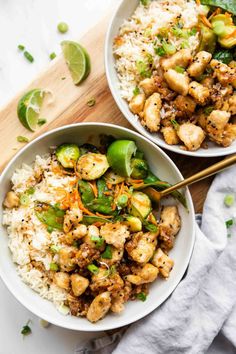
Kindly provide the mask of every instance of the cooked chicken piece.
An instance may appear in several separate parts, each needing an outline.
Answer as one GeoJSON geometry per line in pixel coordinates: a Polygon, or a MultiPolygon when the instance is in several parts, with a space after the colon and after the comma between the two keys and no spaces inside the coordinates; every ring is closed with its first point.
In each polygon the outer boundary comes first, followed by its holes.
{"type": "Polygon", "coordinates": [[[70,278],[71,278],[71,285],[73,293],[75,296],[79,296],[84,293],[84,292],[87,288],[89,284],[89,280],[87,278],[83,277],[78,274],[72,274],[70,278]]]}
{"type": "Polygon", "coordinates": [[[201,128],[204,130],[206,129],[207,119],[207,115],[203,112],[202,112],[198,115],[198,119],[197,121],[201,128]]]}
{"type": "Polygon", "coordinates": [[[174,69],[170,69],[164,73],[164,77],[170,88],[181,95],[185,96],[188,94],[189,86],[189,77],[185,74],[179,73],[175,70],[174,69]]]}
{"type": "Polygon", "coordinates": [[[7,194],[3,203],[4,206],[10,209],[17,207],[20,205],[20,201],[18,196],[17,196],[15,192],[11,191],[10,190],[7,194]]]}
{"type": "Polygon", "coordinates": [[[233,95],[233,96],[229,98],[228,103],[229,103],[229,107],[228,109],[231,114],[231,115],[235,115],[236,113],[236,94],[233,95]]]}
{"type": "Polygon", "coordinates": [[[236,61],[234,60],[232,61],[227,65],[231,68],[236,68],[236,61]]]}
{"type": "Polygon", "coordinates": [[[157,92],[157,86],[153,77],[151,78],[147,78],[143,80],[139,83],[139,85],[143,90],[146,96],[147,97],[151,95],[155,92],[157,92]]]}
{"type": "Polygon", "coordinates": [[[188,96],[184,96],[178,95],[174,102],[174,104],[177,110],[178,110],[177,115],[177,116],[184,117],[191,117],[194,112],[196,107],[196,103],[192,97],[188,96]]]}
{"type": "Polygon", "coordinates": [[[97,260],[98,259],[100,255],[100,251],[89,244],[85,243],[82,243],[76,253],[76,262],[80,268],[84,268],[86,267],[95,260],[97,260]]]}
{"type": "MultiPolygon", "coordinates": [[[[231,144],[236,138],[236,124],[227,123],[225,129],[224,134],[228,141],[228,145],[227,146],[231,145],[231,144]]],[[[222,145],[225,146],[224,143],[224,137],[223,140],[222,145]]]]}
{"type": "Polygon", "coordinates": [[[173,246],[174,240],[181,227],[181,220],[179,215],[178,208],[175,206],[164,206],[161,211],[160,221],[159,226],[159,239],[162,240],[165,247],[165,249],[171,249],[173,246]]]}
{"type": "Polygon", "coordinates": [[[96,225],[91,225],[89,226],[88,227],[88,232],[84,238],[83,237],[83,241],[89,245],[93,248],[98,249],[101,251],[103,251],[105,248],[105,242],[101,243],[101,245],[98,245],[98,242],[96,242],[96,237],[98,241],[101,240],[102,242],[102,238],[98,239],[99,236],[100,238],[100,233],[98,227],[94,226],[96,225]],[[95,239],[94,241],[92,240],[95,239]]]}
{"type": "Polygon", "coordinates": [[[154,76],[156,91],[157,92],[160,94],[162,100],[163,99],[166,101],[173,101],[173,100],[176,96],[177,95],[176,92],[173,91],[169,89],[169,88],[166,81],[165,82],[164,78],[162,73],[160,77],[159,75],[154,76]]]}
{"type": "Polygon", "coordinates": [[[56,285],[61,288],[67,290],[70,288],[70,277],[68,273],[62,272],[58,272],[54,274],[53,280],[56,285]]]}
{"type": "Polygon", "coordinates": [[[111,246],[111,247],[112,258],[110,259],[103,259],[101,255],[101,261],[103,261],[109,266],[110,266],[116,263],[120,263],[119,262],[122,258],[123,257],[124,249],[118,249],[113,246],[111,246]]]}
{"type": "Polygon", "coordinates": [[[202,128],[192,123],[185,123],[181,125],[180,125],[177,131],[178,136],[187,148],[188,150],[193,151],[198,149],[201,145],[205,138],[205,134],[202,128]]]}
{"type": "Polygon", "coordinates": [[[119,222],[115,223],[108,223],[101,226],[100,231],[100,235],[105,239],[106,243],[111,244],[116,248],[120,249],[123,248],[124,244],[126,240],[129,236],[130,234],[128,230],[128,226],[119,222]]]}
{"type": "Polygon", "coordinates": [[[86,235],[87,231],[87,229],[86,225],[80,224],[77,227],[68,233],[67,233],[61,238],[62,240],[62,242],[64,242],[69,245],[72,245],[74,242],[75,241],[82,238],[86,235]]]}
{"type": "Polygon", "coordinates": [[[80,221],[82,220],[83,216],[82,212],[79,207],[75,204],[68,210],[67,210],[64,218],[63,229],[64,232],[67,233],[71,230],[72,226],[78,226],[80,221]]]}
{"type": "Polygon", "coordinates": [[[143,111],[144,106],[145,102],[145,94],[141,93],[137,95],[132,97],[131,102],[130,100],[129,106],[130,110],[135,114],[138,114],[143,111]]]}
{"type": "Polygon", "coordinates": [[[194,98],[197,103],[201,105],[205,105],[210,96],[210,92],[208,88],[202,85],[195,81],[192,81],[189,86],[189,94],[194,98]]]}
{"type": "Polygon", "coordinates": [[[192,57],[191,52],[189,49],[183,49],[181,50],[180,50],[170,57],[168,58],[164,58],[160,60],[160,64],[162,68],[166,71],[170,69],[174,69],[176,66],[187,67],[191,61],[192,57]]]}
{"type": "Polygon", "coordinates": [[[212,77],[205,77],[200,83],[204,86],[210,89],[211,89],[214,84],[214,78],[212,77]]]}
{"type": "Polygon", "coordinates": [[[64,247],[59,250],[58,252],[59,258],[59,262],[61,270],[69,272],[70,271],[74,269],[76,265],[76,256],[77,248],[67,246],[69,247],[64,247]]]}
{"type": "Polygon", "coordinates": [[[212,140],[220,144],[221,139],[222,139],[225,127],[228,122],[230,118],[230,113],[225,111],[217,110],[213,110],[207,118],[206,130],[211,139],[212,140]]]}
{"type": "Polygon", "coordinates": [[[211,67],[214,71],[215,74],[219,82],[224,86],[230,84],[232,84],[235,89],[236,87],[236,69],[234,68],[232,68],[225,64],[217,60],[213,59],[210,63],[211,67]]]}
{"type": "Polygon", "coordinates": [[[213,55],[208,52],[204,51],[199,51],[194,58],[192,63],[191,64],[188,68],[187,71],[189,75],[196,78],[203,74],[203,73],[205,70],[213,55]]]}
{"type": "Polygon", "coordinates": [[[91,322],[96,322],[104,317],[109,310],[111,306],[111,297],[109,292],[104,292],[95,297],[95,298],[90,305],[89,310],[88,308],[87,319],[91,322]]]}
{"type": "Polygon", "coordinates": [[[92,279],[90,286],[91,290],[97,292],[106,291],[109,286],[111,285],[111,281],[109,277],[109,271],[107,267],[106,269],[100,267],[98,271],[98,273],[93,275],[91,281],[92,279]]]}
{"type": "Polygon", "coordinates": [[[177,145],[179,143],[179,139],[177,134],[176,131],[173,126],[164,126],[166,127],[162,127],[161,132],[163,135],[165,142],[170,145],[177,145]]]}
{"type": "Polygon", "coordinates": [[[162,248],[158,248],[154,254],[154,255],[151,262],[155,267],[157,267],[160,273],[163,277],[168,278],[169,276],[169,274],[173,267],[174,263],[174,261],[164,253],[161,249],[162,248]]]}
{"type": "Polygon", "coordinates": [[[67,300],[68,304],[70,309],[71,315],[76,316],[86,316],[88,308],[88,304],[73,296],[69,294],[68,293],[67,300]]]}
{"type": "Polygon", "coordinates": [[[142,124],[148,128],[150,132],[157,132],[160,128],[160,119],[161,101],[160,94],[158,93],[153,93],[146,101],[144,107],[142,124]]]}
{"type": "Polygon", "coordinates": [[[126,281],[125,281],[124,285],[121,289],[117,291],[112,294],[112,304],[110,310],[115,313],[119,313],[123,311],[124,309],[124,303],[128,301],[129,300],[132,289],[132,286],[130,282],[126,281]]]}
{"type": "Polygon", "coordinates": [[[127,275],[126,279],[131,283],[137,285],[139,285],[152,282],[156,279],[159,272],[158,268],[149,263],[148,263],[146,264],[145,264],[143,268],[142,268],[134,274],[127,275]]]}
{"type": "Polygon", "coordinates": [[[149,261],[152,256],[154,251],[157,244],[157,240],[158,232],[155,233],[149,232],[146,233],[140,232],[137,233],[132,235],[132,240],[126,243],[126,247],[125,245],[126,250],[131,258],[135,261],[139,263],[146,263],[149,261]]]}

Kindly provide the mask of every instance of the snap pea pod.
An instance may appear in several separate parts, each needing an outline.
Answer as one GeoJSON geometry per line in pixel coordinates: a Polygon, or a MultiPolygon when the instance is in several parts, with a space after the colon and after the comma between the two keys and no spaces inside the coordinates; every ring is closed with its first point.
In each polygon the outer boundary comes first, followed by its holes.
{"type": "Polygon", "coordinates": [[[98,198],[102,197],[105,191],[109,190],[108,189],[106,185],[106,183],[104,179],[102,178],[97,181],[97,182],[98,198]]]}
{"type": "Polygon", "coordinates": [[[92,188],[88,182],[81,180],[79,180],[78,183],[79,190],[81,194],[81,198],[83,203],[86,205],[94,200],[95,196],[93,191],[92,188]]]}
{"type": "Polygon", "coordinates": [[[111,196],[107,197],[103,196],[103,197],[98,198],[89,203],[87,203],[87,207],[91,210],[95,212],[98,212],[104,214],[112,215],[113,213],[112,205],[113,201],[113,199],[111,196]]]}
{"type": "Polygon", "coordinates": [[[49,204],[43,203],[36,203],[35,208],[35,213],[38,219],[44,224],[51,227],[56,229],[61,230],[63,229],[63,225],[65,212],[62,210],[56,207],[49,204]]]}
{"type": "Polygon", "coordinates": [[[87,225],[89,225],[93,224],[97,222],[104,223],[108,223],[113,222],[109,219],[110,220],[101,217],[91,216],[84,215],[83,218],[82,222],[87,225]]]}
{"type": "MultiPolygon", "coordinates": [[[[147,187],[153,187],[159,191],[165,190],[167,188],[171,187],[171,184],[167,182],[163,181],[162,181],[150,172],[149,173],[148,177],[144,180],[144,184],[143,184],[140,186],[134,187],[134,189],[139,190],[141,190],[147,187]]],[[[186,198],[185,197],[182,193],[177,190],[178,191],[173,191],[171,194],[173,198],[177,199],[186,209],[188,209],[187,204],[186,198]]]]}

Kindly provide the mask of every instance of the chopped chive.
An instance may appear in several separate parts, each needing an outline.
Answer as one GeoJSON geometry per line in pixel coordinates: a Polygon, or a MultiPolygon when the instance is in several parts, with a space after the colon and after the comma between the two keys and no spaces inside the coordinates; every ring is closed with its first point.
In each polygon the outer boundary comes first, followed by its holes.
{"type": "Polygon", "coordinates": [[[92,98],[87,101],[87,105],[90,107],[94,106],[96,103],[96,99],[94,98],[92,98]]]}
{"type": "Polygon", "coordinates": [[[99,270],[99,269],[96,265],[92,264],[89,264],[87,267],[87,268],[90,272],[94,274],[98,274],[99,270]]]}
{"type": "Polygon", "coordinates": [[[175,69],[176,72],[181,73],[183,74],[185,71],[185,69],[184,68],[180,66],[176,66],[175,69]]]}
{"type": "Polygon", "coordinates": [[[28,194],[27,193],[23,193],[22,195],[21,193],[20,200],[20,204],[24,206],[28,206],[30,202],[30,199],[28,194]]]}
{"type": "Polygon", "coordinates": [[[160,56],[164,56],[166,53],[164,49],[162,48],[164,47],[157,47],[155,48],[154,49],[155,53],[160,56]]]}
{"type": "Polygon", "coordinates": [[[51,226],[48,226],[47,228],[47,232],[51,234],[54,230],[55,229],[51,226]]]}
{"type": "Polygon", "coordinates": [[[23,143],[28,143],[29,141],[30,140],[26,137],[22,136],[17,136],[17,141],[23,143]]]}
{"type": "Polygon", "coordinates": [[[214,110],[214,107],[213,106],[209,106],[204,109],[204,113],[208,115],[214,110]]]}
{"type": "Polygon", "coordinates": [[[144,302],[145,300],[146,302],[147,295],[145,293],[141,292],[142,293],[138,293],[136,296],[136,298],[144,302]]]}
{"type": "Polygon", "coordinates": [[[57,53],[53,52],[49,55],[49,57],[51,60],[55,59],[57,55],[55,54],[57,53]]]}
{"type": "Polygon", "coordinates": [[[54,245],[53,244],[50,248],[50,250],[54,253],[58,253],[59,249],[60,251],[60,246],[54,245]]]}
{"type": "Polygon", "coordinates": [[[183,40],[181,43],[181,49],[184,49],[189,48],[189,44],[187,40],[183,40]]]}
{"type": "Polygon", "coordinates": [[[224,203],[226,207],[230,207],[233,206],[234,202],[235,202],[235,198],[233,194],[227,194],[226,196],[225,194],[224,203]]]}
{"type": "Polygon", "coordinates": [[[189,36],[193,36],[196,35],[197,31],[197,28],[193,27],[192,29],[188,31],[189,35],[189,36]]]}
{"type": "Polygon", "coordinates": [[[30,187],[26,192],[28,193],[26,194],[33,195],[35,192],[35,188],[34,187],[30,187]]]}
{"type": "Polygon", "coordinates": [[[177,121],[173,119],[172,118],[171,122],[173,126],[176,130],[179,129],[179,125],[177,121]]]}
{"type": "Polygon", "coordinates": [[[25,46],[20,44],[19,43],[18,48],[21,52],[22,51],[25,49],[25,46]]]}
{"type": "Polygon", "coordinates": [[[151,232],[156,232],[158,231],[158,227],[155,225],[145,220],[143,223],[143,224],[145,228],[146,229],[151,232]]]}
{"type": "Polygon", "coordinates": [[[166,54],[171,55],[175,54],[176,52],[176,47],[172,44],[171,44],[164,42],[163,45],[162,44],[164,50],[166,54]]]}
{"type": "Polygon", "coordinates": [[[41,118],[37,120],[39,121],[36,123],[40,126],[44,125],[47,121],[45,118],[41,118]]]}
{"type": "Polygon", "coordinates": [[[141,4],[144,6],[148,6],[150,2],[150,0],[140,0],[141,4]]]}
{"type": "Polygon", "coordinates": [[[111,246],[109,245],[107,245],[105,250],[101,255],[102,258],[108,259],[112,259],[112,253],[111,246]]]}
{"type": "Polygon", "coordinates": [[[51,264],[50,262],[50,270],[53,271],[58,271],[59,269],[59,268],[58,264],[52,262],[51,264]]]}
{"type": "Polygon", "coordinates": [[[24,54],[25,58],[30,62],[32,63],[34,60],[33,56],[27,51],[25,51],[24,54]]]}
{"type": "Polygon", "coordinates": [[[21,331],[21,333],[23,336],[28,335],[32,332],[31,328],[29,326],[30,321],[29,319],[25,326],[24,325],[21,331]]]}
{"type": "Polygon", "coordinates": [[[133,95],[136,96],[140,93],[140,91],[139,87],[136,86],[133,91],[133,95]]]}

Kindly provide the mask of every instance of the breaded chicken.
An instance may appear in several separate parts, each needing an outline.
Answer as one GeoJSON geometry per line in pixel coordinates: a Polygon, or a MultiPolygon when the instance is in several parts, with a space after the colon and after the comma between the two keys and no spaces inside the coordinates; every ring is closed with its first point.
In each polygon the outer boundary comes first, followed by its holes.
{"type": "Polygon", "coordinates": [[[78,274],[72,274],[70,278],[71,280],[71,285],[73,293],[75,296],[79,296],[84,293],[85,289],[86,290],[89,285],[89,280],[86,278],[78,274]]]}
{"type": "Polygon", "coordinates": [[[173,246],[174,241],[175,237],[178,233],[181,227],[181,221],[177,207],[173,205],[174,206],[164,206],[161,211],[159,227],[159,239],[163,241],[163,245],[165,246],[165,249],[171,249],[173,246]]]}
{"type": "Polygon", "coordinates": [[[168,58],[164,58],[160,60],[160,64],[162,68],[166,71],[170,69],[174,69],[177,65],[178,66],[186,68],[189,64],[190,63],[192,58],[191,51],[188,49],[183,49],[181,50],[180,50],[173,55],[168,58]]]}
{"type": "Polygon", "coordinates": [[[209,88],[206,87],[202,85],[195,81],[192,81],[189,86],[189,95],[193,97],[196,102],[200,105],[205,105],[207,102],[210,96],[210,93],[209,88]]]}
{"type": "Polygon", "coordinates": [[[164,126],[166,127],[162,127],[161,132],[163,135],[165,142],[170,145],[177,145],[180,141],[176,132],[176,131],[173,126],[164,126]]]}
{"type": "Polygon", "coordinates": [[[158,268],[151,264],[152,263],[148,263],[144,265],[144,267],[139,270],[134,274],[127,275],[126,278],[130,283],[137,285],[139,285],[152,282],[156,279],[159,272],[158,268]]]}
{"type": "Polygon", "coordinates": [[[131,258],[135,261],[139,263],[147,263],[150,259],[152,256],[154,251],[157,244],[157,240],[158,232],[155,233],[149,232],[146,233],[140,232],[137,233],[132,235],[132,237],[131,241],[127,242],[126,245],[126,250],[131,258]]]}
{"type": "Polygon", "coordinates": [[[176,92],[183,96],[187,96],[189,89],[189,84],[190,80],[186,73],[179,73],[175,70],[174,69],[170,69],[164,73],[164,77],[169,87],[176,92]]]}
{"type": "Polygon", "coordinates": [[[232,68],[225,64],[215,59],[213,59],[210,63],[211,67],[214,71],[215,74],[219,82],[224,86],[229,85],[227,84],[232,84],[235,89],[236,87],[236,69],[234,68],[232,68]]]}
{"type": "Polygon", "coordinates": [[[169,274],[173,267],[174,263],[174,261],[159,248],[158,248],[154,254],[154,255],[151,262],[155,267],[157,267],[160,273],[164,278],[168,278],[169,276],[169,274]]]}
{"type": "Polygon", "coordinates": [[[129,104],[129,107],[132,113],[133,112],[134,114],[138,114],[142,112],[144,107],[145,101],[145,94],[141,93],[139,95],[133,96],[129,104]]]}
{"type": "Polygon", "coordinates": [[[187,71],[190,76],[196,78],[203,74],[203,73],[205,70],[212,57],[211,53],[205,51],[201,51],[197,53],[193,60],[191,64],[188,68],[187,71]]]}
{"type": "Polygon", "coordinates": [[[105,239],[106,243],[113,245],[114,247],[118,249],[122,249],[126,240],[129,236],[130,234],[128,230],[128,226],[119,222],[115,223],[108,223],[101,226],[100,233],[101,237],[105,239]]]}
{"type": "Polygon", "coordinates": [[[144,107],[142,124],[146,126],[149,131],[153,132],[157,132],[160,128],[160,122],[161,118],[160,116],[161,102],[161,98],[159,93],[153,93],[146,101],[144,107]]]}
{"type": "Polygon", "coordinates": [[[220,144],[220,142],[223,136],[224,129],[230,118],[230,113],[225,111],[217,110],[213,110],[207,118],[207,120],[206,129],[208,134],[211,139],[212,140],[220,144]]]}
{"type": "Polygon", "coordinates": [[[104,317],[109,310],[111,306],[111,297],[109,291],[102,293],[95,297],[90,306],[87,313],[87,319],[91,322],[96,322],[104,317]]]}
{"type": "Polygon", "coordinates": [[[180,140],[182,141],[189,151],[194,151],[198,149],[201,145],[205,138],[205,134],[202,128],[192,123],[185,123],[181,125],[180,125],[177,131],[177,134],[180,140]]]}

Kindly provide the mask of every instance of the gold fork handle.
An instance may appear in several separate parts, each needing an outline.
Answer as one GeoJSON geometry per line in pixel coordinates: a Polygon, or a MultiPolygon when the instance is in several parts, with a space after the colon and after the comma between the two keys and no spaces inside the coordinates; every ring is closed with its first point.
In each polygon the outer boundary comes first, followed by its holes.
{"type": "Polygon", "coordinates": [[[236,154],[233,155],[203,170],[193,175],[174,185],[166,189],[161,192],[162,197],[176,190],[181,188],[192,184],[219,172],[228,167],[229,167],[235,163],[236,163],[236,154]]]}

